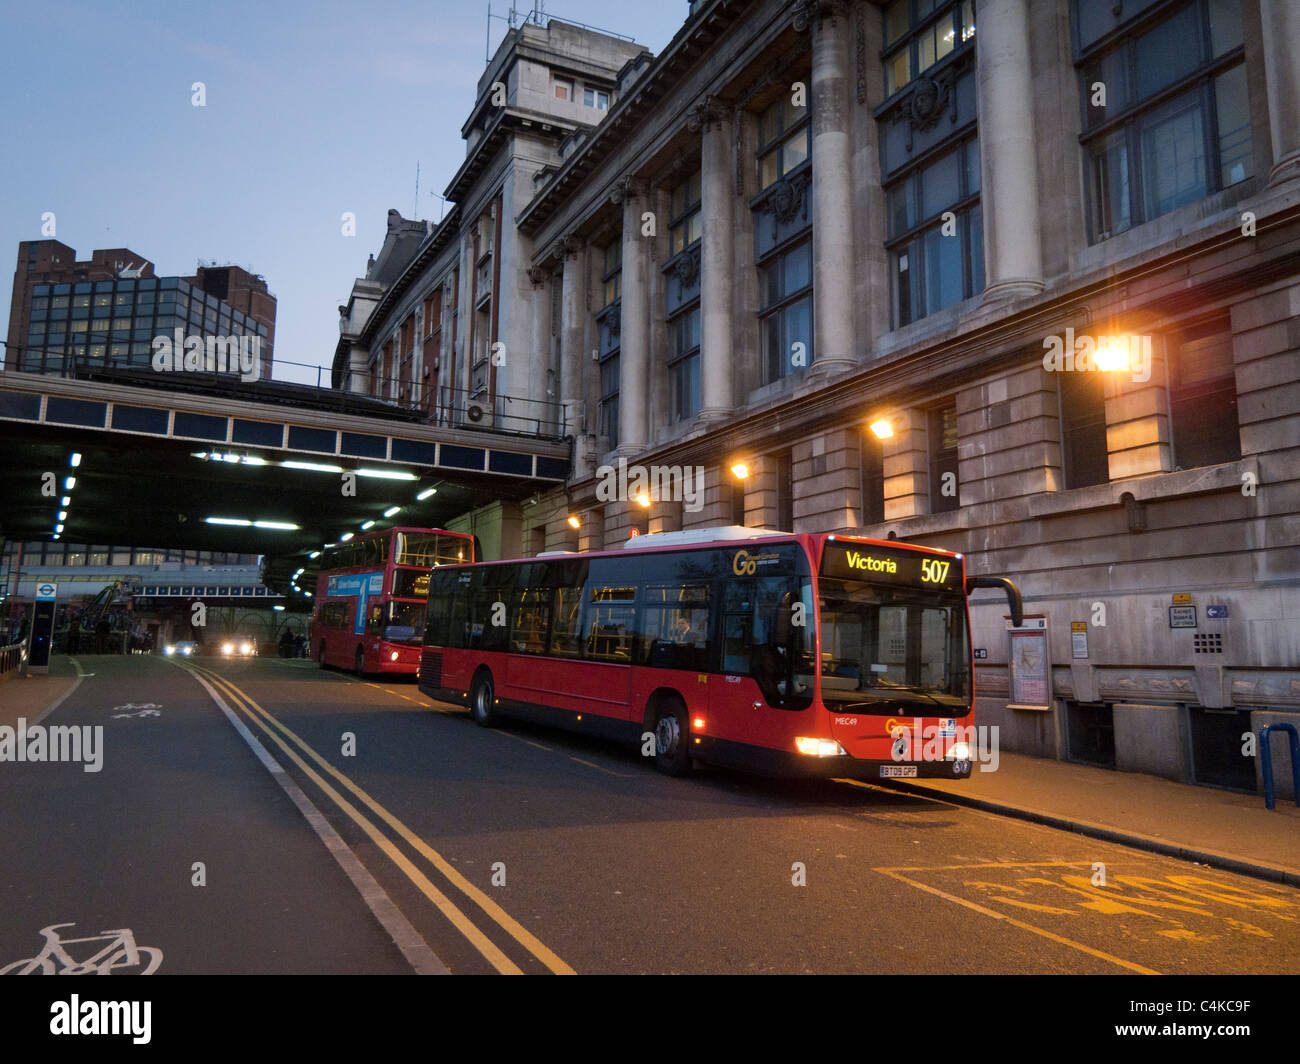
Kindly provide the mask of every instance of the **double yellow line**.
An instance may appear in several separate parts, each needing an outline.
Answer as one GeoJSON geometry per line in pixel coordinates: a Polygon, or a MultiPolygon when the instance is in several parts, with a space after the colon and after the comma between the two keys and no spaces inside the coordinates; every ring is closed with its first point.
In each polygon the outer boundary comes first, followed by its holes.
{"type": "Polygon", "coordinates": [[[442,856],[388,810],[332,765],[305,741],[234,684],[207,668],[188,661],[184,666],[201,675],[225,695],[268,738],[386,854],[420,892],[457,928],[497,971],[503,974],[522,974],[522,970],[480,928],[420,870],[376,824],[291,747],[292,742],[325,774],[333,779],[435,869],[530,954],[554,974],[576,974],[573,969],[508,914],[486,894],[471,883],[442,856]]]}

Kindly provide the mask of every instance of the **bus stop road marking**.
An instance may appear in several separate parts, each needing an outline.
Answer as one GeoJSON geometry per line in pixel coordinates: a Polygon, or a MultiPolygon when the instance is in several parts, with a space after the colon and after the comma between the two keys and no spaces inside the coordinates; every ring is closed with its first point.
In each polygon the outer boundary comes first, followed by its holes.
{"type": "Polygon", "coordinates": [[[1018,928],[1139,974],[1158,975],[1158,971],[1137,964],[987,908],[948,892],[908,878],[891,869],[879,868],[874,870],[918,889],[996,920],[1000,920],[1018,928]]]}
{"type": "Polygon", "coordinates": [[[976,897],[1005,917],[1008,910],[1035,913],[1069,925],[1077,936],[1113,940],[1117,931],[1136,944],[1155,946],[1170,940],[1210,948],[1217,954],[1229,941],[1275,941],[1280,950],[1294,949],[1300,934],[1300,894],[1253,882],[1246,888],[1196,866],[1188,866],[1162,858],[1126,858],[1105,862],[1104,870],[1094,862],[1011,862],[876,869],[911,884],[957,897],[958,893],[976,897]]]}
{"type": "Polygon", "coordinates": [[[291,729],[234,684],[216,674],[208,674],[215,684],[226,691],[267,736],[354,821],[407,876],[500,971],[516,973],[521,971],[448,899],[434,886],[376,826],[308,765],[288,746],[290,741],[364,804],[403,841],[431,864],[505,932],[555,974],[576,974],[573,969],[502,909],[493,899],[473,885],[439,853],[406,825],[323,757],[291,729]]]}

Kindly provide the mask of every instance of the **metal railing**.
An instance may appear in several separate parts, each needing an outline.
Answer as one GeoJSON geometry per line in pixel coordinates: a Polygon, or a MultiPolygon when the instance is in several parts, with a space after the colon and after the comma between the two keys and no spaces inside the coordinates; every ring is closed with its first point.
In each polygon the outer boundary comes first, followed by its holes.
{"type": "Polygon", "coordinates": [[[26,645],[24,641],[0,646],[0,679],[6,679],[18,674],[25,654],[26,645]]]}
{"type": "Polygon", "coordinates": [[[245,381],[235,372],[222,372],[214,367],[191,371],[155,371],[148,355],[107,355],[98,359],[30,346],[20,350],[6,345],[5,371],[211,395],[215,392],[227,398],[476,431],[493,432],[557,442],[563,438],[563,404],[552,400],[537,400],[498,394],[494,400],[482,390],[458,389],[442,385],[434,389],[406,375],[394,377],[367,373],[354,375],[350,367],[337,374],[328,367],[279,359],[270,360],[271,377],[245,381]]]}
{"type": "Polygon", "coordinates": [[[1288,733],[1295,804],[1300,807],[1300,738],[1294,725],[1287,723],[1275,723],[1260,729],[1260,752],[1265,794],[1266,809],[1275,810],[1274,783],[1270,744],[1270,732],[1281,731],[1288,733]]]}

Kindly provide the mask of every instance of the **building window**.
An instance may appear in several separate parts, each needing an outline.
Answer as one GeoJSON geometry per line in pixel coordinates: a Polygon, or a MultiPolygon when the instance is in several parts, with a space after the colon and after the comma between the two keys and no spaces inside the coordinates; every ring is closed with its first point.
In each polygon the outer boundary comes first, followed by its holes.
{"type": "Polygon", "coordinates": [[[898,328],[979,293],[985,285],[980,201],[980,165],[978,141],[974,136],[940,156],[915,167],[887,189],[888,241],[894,320],[898,328]]]}
{"type": "Polygon", "coordinates": [[[615,238],[604,250],[602,279],[604,304],[598,316],[600,395],[598,411],[598,433],[606,439],[609,449],[617,446],[619,438],[620,349],[621,309],[621,239],[615,238]]]}
{"type": "Polygon", "coordinates": [[[670,255],[675,255],[696,243],[702,237],[701,194],[701,176],[699,171],[672,189],[670,197],[670,255]]]}
{"type": "Polygon", "coordinates": [[[602,279],[603,283],[603,299],[602,308],[607,308],[621,298],[621,241],[616,239],[605,248],[602,279]]]}
{"type": "Polygon", "coordinates": [[[932,410],[928,414],[930,469],[930,513],[937,513],[953,511],[959,508],[957,413],[954,403],[932,410]]]}
{"type": "Polygon", "coordinates": [[[759,267],[760,297],[760,325],[763,383],[766,384],[807,368],[813,361],[812,241],[806,241],[771,257],[759,267]]]}
{"type": "Polygon", "coordinates": [[[787,174],[808,160],[810,156],[810,108],[793,106],[789,94],[784,93],[759,116],[759,135],[758,162],[760,190],[766,189],[787,174]]]}
{"type": "Polygon", "coordinates": [[[1186,329],[1172,340],[1169,376],[1169,405],[1174,468],[1183,469],[1238,460],[1241,456],[1238,413],[1231,330],[1227,320],[1218,319],[1186,329]]]}
{"type": "Polygon", "coordinates": [[[895,0],[884,10],[884,51],[885,94],[888,98],[952,53],[961,45],[973,39],[975,32],[974,8],[972,0],[946,4],[932,0],[895,0]]]}
{"type": "Polygon", "coordinates": [[[860,469],[861,503],[860,525],[867,526],[878,524],[885,520],[884,507],[884,468],[883,443],[873,432],[867,431],[859,434],[860,450],[860,469]]]}
{"type": "MultiPolygon", "coordinates": [[[[1239,6],[1219,0],[1194,0],[1158,22],[1087,50],[1079,61],[1084,131],[1081,137],[1088,173],[1092,241],[1101,241],[1253,176],[1252,138],[1239,6]]],[[[1076,19],[1084,17],[1075,1],[1076,19]]]]}
{"type": "Polygon", "coordinates": [[[568,79],[557,78],[553,81],[555,98],[560,100],[569,101],[573,99],[573,82],[568,79]]]}
{"type": "Polygon", "coordinates": [[[1108,456],[1104,394],[1104,374],[1096,372],[1065,372],[1058,375],[1061,425],[1062,459],[1065,489],[1071,489],[1109,482],[1108,456]]]}
{"type": "Polygon", "coordinates": [[[608,92],[589,86],[584,86],[584,96],[583,101],[586,106],[595,108],[599,110],[607,110],[609,105],[609,96],[608,92]]]}
{"type": "Polygon", "coordinates": [[[669,320],[669,360],[670,420],[674,423],[694,417],[700,408],[701,398],[700,369],[700,305],[697,300],[694,305],[669,320]]]}

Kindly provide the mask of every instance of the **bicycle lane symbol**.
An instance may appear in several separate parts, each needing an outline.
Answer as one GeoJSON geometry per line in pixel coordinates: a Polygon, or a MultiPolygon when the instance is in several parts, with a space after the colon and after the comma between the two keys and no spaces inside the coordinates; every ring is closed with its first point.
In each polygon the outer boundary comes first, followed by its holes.
{"type": "Polygon", "coordinates": [[[129,702],[125,704],[113,707],[112,717],[116,719],[123,718],[142,718],[157,717],[161,715],[161,705],[154,703],[137,704],[129,702]],[[120,711],[137,711],[135,712],[118,712],[120,711]]]}
{"type": "MultiPolygon", "coordinates": [[[[150,975],[157,971],[163,959],[163,951],[157,948],[137,946],[132,929],[104,930],[99,935],[80,938],[61,938],[58,929],[75,927],[75,922],[45,926],[40,933],[45,939],[44,947],[38,955],[13,962],[0,969],[0,974],[86,975],[91,974],[106,975],[116,973],[150,975]],[[84,946],[91,943],[105,943],[85,959],[76,959],[65,947],[84,946]],[[133,968],[142,970],[135,972],[126,971],[133,968]]],[[[78,953],[84,954],[86,950],[81,948],[78,953]]]]}

